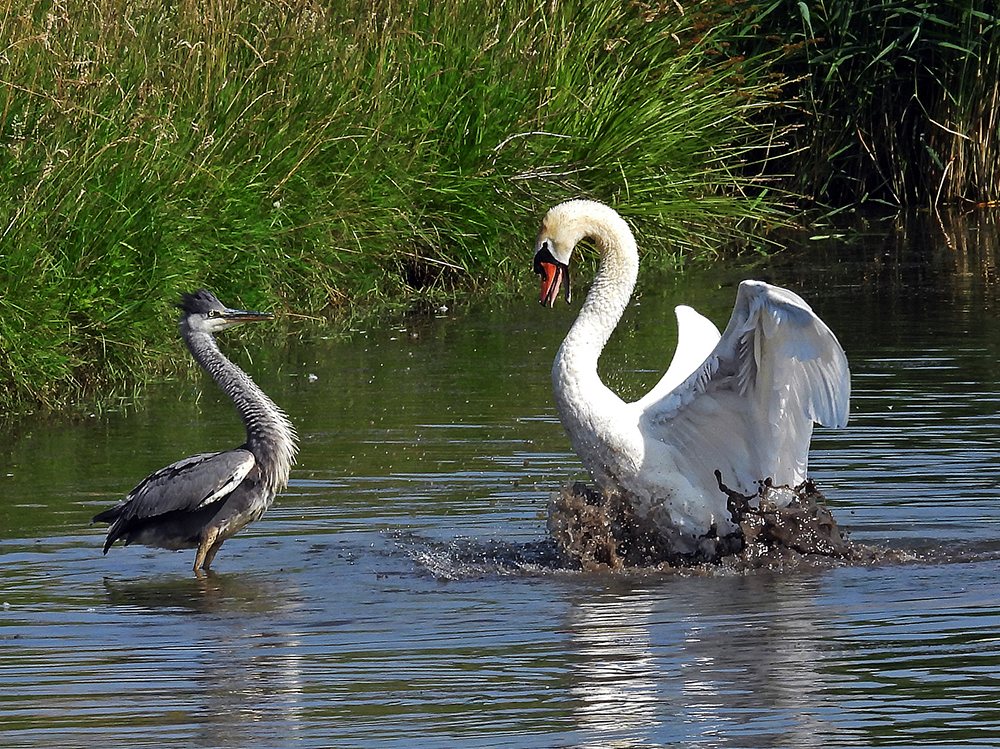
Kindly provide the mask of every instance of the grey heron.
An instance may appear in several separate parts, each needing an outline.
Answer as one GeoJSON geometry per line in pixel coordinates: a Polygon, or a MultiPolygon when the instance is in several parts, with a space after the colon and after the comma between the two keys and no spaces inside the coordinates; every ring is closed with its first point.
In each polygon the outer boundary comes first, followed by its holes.
{"type": "Polygon", "coordinates": [[[110,523],[104,549],[105,555],[117,540],[173,550],[197,548],[193,572],[201,576],[209,567],[224,541],[265,514],[277,492],[286,486],[296,451],[296,434],[288,418],[245,372],[221,353],[212,334],[246,322],[273,319],[272,314],[228,308],[210,291],[203,289],[195,293],[182,295],[179,331],[191,354],[233,401],[246,429],[246,441],[240,447],[220,452],[198,454],[176,462],[145,477],[121,503],[96,515],[91,522],[110,523]]]}

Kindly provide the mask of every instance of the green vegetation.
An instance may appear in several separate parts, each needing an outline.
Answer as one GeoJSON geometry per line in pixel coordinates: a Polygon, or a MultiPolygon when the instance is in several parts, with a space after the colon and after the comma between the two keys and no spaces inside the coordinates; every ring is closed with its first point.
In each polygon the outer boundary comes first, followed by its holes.
{"type": "Polygon", "coordinates": [[[977,207],[1000,202],[1000,25],[1000,7],[995,0],[821,0],[797,2],[778,0],[763,4],[760,18],[761,28],[800,48],[800,55],[786,58],[781,67],[788,80],[799,80],[797,94],[802,109],[788,109],[786,124],[795,125],[793,155],[784,167],[796,177],[787,187],[838,207],[874,199],[896,205],[954,203],[977,207]]]}
{"type": "Polygon", "coordinates": [[[319,317],[389,303],[420,304],[464,288],[502,294],[529,273],[531,238],[546,207],[569,197],[590,196],[618,206],[637,228],[641,244],[673,262],[712,255],[783,217],[791,196],[805,196],[833,207],[863,202],[996,204],[1000,197],[1000,13],[993,0],[676,0],[653,5],[619,0],[462,3],[458,0],[204,2],[156,0],[14,0],[0,14],[0,403],[6,413],[58,407],[157,375],[177,349],[170,306],[181,291],[208,285],[229,303],[319,317]]]}
{"type": "Polygon", "coordinates": [[[742,231],[740,221],[778,218],[758,176],[775,134],[759,116],[775,97],[764,54],[746,60],[735,52],[753,28],[724,2],[650,8],[607,0],[581,3],[401,0],[326,4],[309,0],[257,3],[52,0],[14,0],[0,16],[0,395],[5,411],[55,407],[149,376],[161,367],[174,341],[172,304],[180,291],[207,285],[232,304],[321,315],[339,307],[440,293],[457,287],[501,289],[530,267],[530,241],[543,210],[561,199],[587,195],[621,206],[648,240],[674,253],[711,252],[742,231]]]}

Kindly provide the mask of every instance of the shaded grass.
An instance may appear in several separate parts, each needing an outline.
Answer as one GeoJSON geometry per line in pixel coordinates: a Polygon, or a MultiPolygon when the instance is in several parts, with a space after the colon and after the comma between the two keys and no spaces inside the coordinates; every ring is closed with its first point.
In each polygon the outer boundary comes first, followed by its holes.
{"type": "Polygon", "coordinates": [[[529,271],[531,238],[546,207],[562,199],[584,195],[614,203],[634,221],[643,244],[677,256],[715,253],[726,243],[746,236],[748,221],[781,220],[780,195],[762,182],[762,165],[778,135],[759,116],[777,95],[764,54],[745,58],[738,49],[754,30],[723,2],[651,7],[601,0],[591,3],[403,0],[333,4],[295,0],[236,5],[217,2],[20,0],[0,15],[0,255],[0,397],[6,410],[55,407],[154,373],[161,349],[175,350],[171,305],[180,291],[208,285],[230,304],[320,316],[350,306],[439,297],[459,289],[499,292],[529,271]]]}
{"type": "Polygon", "coordinates": [[[995,205],[1000,198],[1000,119],[1000,8],[994,0],[827,0],[798,3],[772,0],[761,5],[761,25],[784,42],[799,49],[799,56],[787,58],[783,69],[789,79],[799,79],[800,110],[787,109],[786,124],[795,125],[797,153],[788,163],[792,189],[837,206],[875,200],[897,205],[960,203],[970,206],[995,205]]]}

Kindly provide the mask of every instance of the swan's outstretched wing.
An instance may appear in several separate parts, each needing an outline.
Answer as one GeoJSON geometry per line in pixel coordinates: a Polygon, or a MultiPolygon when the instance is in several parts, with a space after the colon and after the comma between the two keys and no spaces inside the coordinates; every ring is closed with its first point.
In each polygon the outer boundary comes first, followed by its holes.
{"type": "Polygon", "coordinates": [[[719,342],[721,335],[714,323],[689,306],[680,305],[675,308],[678,330],[677,346],[668,369],[659,381],[637,404],[643,409],[659,401],[684,382],[699,366],[703,364],[719,342]]]}
{"type": "Polygon", "coordinates": [[[714,471],[719,470],[728,487],[747,493],[755,491],[755,482],[771,477],[776,484],[794,485],[805,479],[813,421],[829,426],[844,426],[848,420],[850,381],[847,359],[836,337],[800,297],[789,291],[757,281],[741,282],[730,323],[707,360],[679,386],[656,402],[647,404],[642,416],[642,430],[647,439],[660,442],[686,465],[678,466],[682,472],[696,475],[707,492],[715,485],[714,471]]]}

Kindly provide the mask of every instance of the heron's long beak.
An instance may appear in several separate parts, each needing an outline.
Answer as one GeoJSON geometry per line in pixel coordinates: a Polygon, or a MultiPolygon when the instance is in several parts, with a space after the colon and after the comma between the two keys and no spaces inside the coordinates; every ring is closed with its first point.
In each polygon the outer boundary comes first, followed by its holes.
{"type": "Polygon", "coordinates": [[[269,320],[274,318],[273,314],[264,312],[243,310],[227,308],[223,315],[224,319],[228,322],[239,323],[269,320]]]}

